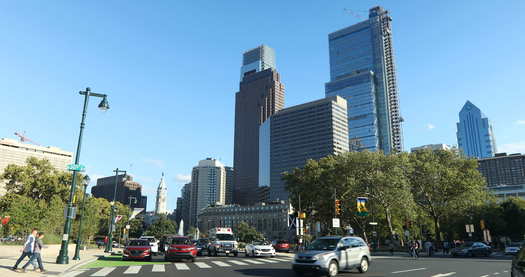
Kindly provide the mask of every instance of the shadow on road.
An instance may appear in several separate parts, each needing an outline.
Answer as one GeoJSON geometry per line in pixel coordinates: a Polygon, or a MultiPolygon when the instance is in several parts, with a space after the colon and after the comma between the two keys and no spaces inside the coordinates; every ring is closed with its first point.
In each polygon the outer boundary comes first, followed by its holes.
{"type": "Polygon", "coordinates": [[[292,270],[291,269],[273,268],[257,268],[253,269],[240,269],[234,270],[237,272],[247,276],[259,276],[263,277],[268,276],[268,277],[277,276],[281,277],[282,276],[296,276],[292,270]]]}

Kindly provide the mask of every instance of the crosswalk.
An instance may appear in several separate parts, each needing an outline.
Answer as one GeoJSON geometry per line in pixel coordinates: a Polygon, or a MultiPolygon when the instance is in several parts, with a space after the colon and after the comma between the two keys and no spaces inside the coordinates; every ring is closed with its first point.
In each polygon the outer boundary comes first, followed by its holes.
{"type": "MultiPolygon", "coordinates": [[[[290,257],[276,257],[272,258],[253,258],[224,260],[202,261],[191,263],[156,264],[152,265],[138,265],[123,267],[124,271],[118,267],[106,267],[92,271],[86,276],[97,277],[104,277],[109,275],[113,272],[120,272],[126,276],[133,275],[142,274],[150,272],[155,273],[162,273],[168,270],[183,271],[187,271],[201,269],[225,268],[239,266],[249,266],[256,265],[273,264],[283,262],[290,262],[292,258],[290,257]]],[[[77,274],[71,274],[71,277],[75,276],[77,274]]]]}

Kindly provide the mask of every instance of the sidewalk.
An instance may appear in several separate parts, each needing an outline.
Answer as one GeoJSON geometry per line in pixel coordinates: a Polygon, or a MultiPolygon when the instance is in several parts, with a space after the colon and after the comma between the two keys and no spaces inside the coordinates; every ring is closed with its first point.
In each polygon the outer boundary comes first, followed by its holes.
{"type": "MultiPolygon", "coordinates": [[[[78,267],[95,260],[100,256],[104,255],[103,249],[90,249],[80,252],[80,256],[81,260],[77,261],[72,259],[75,251],[75,244],[70,244],[68,249],[69,259],[69,264],[56,264],[56,258],[58,255],[60,249],[60,245],[46,245],[42,252],[43,265],[46,272],[42,273],[34,272],[32,264],[28,266],[26,273],[19,273],[12,270],[11,269],[21,254],[21,246],[10,246],[0,245],[0,276],[4,277],[19,276],[17,277],[25,276],[29,277],[52,276],[58,276],[65,272],[78,267]]],[[[19,266],[19,269],[30,259],[26,258],[19,266]]]]}

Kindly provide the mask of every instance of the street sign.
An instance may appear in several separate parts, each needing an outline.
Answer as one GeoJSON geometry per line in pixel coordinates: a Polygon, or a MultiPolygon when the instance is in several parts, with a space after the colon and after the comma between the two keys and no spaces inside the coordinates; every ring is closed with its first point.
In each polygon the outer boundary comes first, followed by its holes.
{"type": "Polygon", "coordinates": [[[67,205],[64,209],[64,217],[67,217],[68,209],[71,209],[70,216],[69,218],[74,219],[76,216],[76,207],[67,207],[67,205]]]}
{"type": "Polygon", "coordinates": [[[117,223],[121,220],[123,216],[121,215],[117,215],[115,218],[115,223],[117,223]]]}
{"type": "Polygon", "coordinates": [[[332,224],[333,228],[339,228],[340,226],[340,219],[338,218],[333,218],[332,220],[332,224]]]}
{"type": "Polygon", "coordinates": [[[144,208],[134,208],[132,213],[129,219],[130,220],[134,219],[136,216],[144,210],[144,208]]]}
{"type": "Polygon", "coordinates": [[[68,171],[77,171],[81,172],[85,171],[85,166],[80,164],[71,164],[67,165],[67,167],[68,171]]]}
{"type": "Polygon", "coordinates": [[[376,222],[369,222],[369,225],[375,226],[379,224],[376,222]]]}
{"type": "Polygon", "coordinates": [[[129,224],[124,227],[128,230],[129,230],[131,226],[129,224]]]}

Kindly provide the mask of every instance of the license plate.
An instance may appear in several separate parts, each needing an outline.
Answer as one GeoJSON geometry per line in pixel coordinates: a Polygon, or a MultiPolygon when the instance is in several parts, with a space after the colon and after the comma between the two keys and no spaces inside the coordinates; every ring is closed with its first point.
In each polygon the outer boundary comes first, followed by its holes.
{"type": "Polygon", "coordinates": [[[231,252],[228,250],[226,250],[225,253],[228,254],[231,252]]]}

